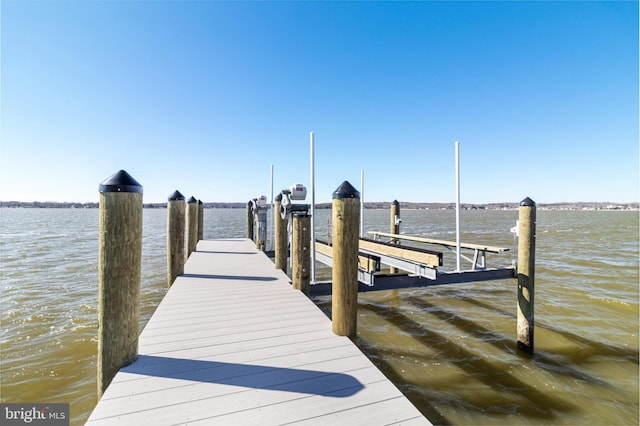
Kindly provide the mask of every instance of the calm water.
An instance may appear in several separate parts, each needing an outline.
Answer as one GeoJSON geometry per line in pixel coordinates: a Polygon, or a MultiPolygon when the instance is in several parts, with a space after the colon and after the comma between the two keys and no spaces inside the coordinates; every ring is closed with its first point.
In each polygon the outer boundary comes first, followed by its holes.
{"type": "MultiPolygon", "coordinates": [[[[638,424],[639,236],[638,212],[562,211],[538,211],[535,354],[530,358],[515,350],[516,286],[513,280],[361,294],[359,301],[359,330],[357,343],[435,424],[638,424]]],[[[96,402],[98,210],[0,209],[1,332],[0,337],[1,402],[70,402],[72,424],[83,424],[96,402]]],[[[166,210],[145,210],[142,277],[142,324],[146,322],[165,293],[165,234],[166,210]]],[[[463,211],[463,241],[511,247],[517,211],[463,211]]],[[[402,211],[402,233],[454,240],[454,211],[402,211]]],[[[205,238],[244,237],[244,210],[205,210],[205,238]]],[[[389,211],[365,211],[365,230],[388,231],[389,211]]],[[[319,209],[316,222],[318,238],[326,234],[329,211],[319,209]]],[[[489,256],[489,266],[509,266],[513,257],[509,254],[489,256]]],[[[330,308],[327,298],[316,300],[324,310],[330,308]]],[[[450,266],[454,255],[444,252],[450,266]]],[[[318,268],[321,276],[329,271],[318,268]]]]}

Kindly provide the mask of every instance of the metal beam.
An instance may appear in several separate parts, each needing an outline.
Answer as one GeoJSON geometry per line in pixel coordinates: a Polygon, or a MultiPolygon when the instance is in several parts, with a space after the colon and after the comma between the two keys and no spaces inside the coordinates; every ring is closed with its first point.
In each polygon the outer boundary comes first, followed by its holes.
{"type": "Polygon", "coordinates": [[[412,247],[405,247],[364,238],[359,239],[359,248],[361,252],[366,251],[380,257],[384,256],[388,256],[423,264],[432,267],[443,266],[442,253],[434,251],[412,247]]]}
{"type": "MultiPolygon", "coordinates": [[[[373,286],[375,282],[375,276],[374,274],[360,268],[358,268],[358,282],[367,286],[373,286]]],[[[321,251],[316,251],[316,260],[328,266],[332,267],[332,257],[327,255],[321,251]]],[[[326,294],[330,294],[332,292],[328,291],[330,292],[326,294]]]]}
{"type": "MultiPolygon", "coordinates": [[[[374,286],[370,286],[359,284],[358,291],[363,292],[410,288],[426,287],[438,285],[455,284],[507,279],[512,279],[516,278],[515,268],[510,267],[508,268],[500,268],[481,270],[444,273],[438,272],[436,280],[427,279],[423,277],[407,275],[376,275],[374,286]]],[[[331,282],[323,282],[323,283],[311,286],[311,294],[314,296],[331,295],[331,282]]]]}
{"type": "MultiPolygon", "coordinates": [[[[392,256],[372,250],[360,249],[359,264],[359,277],[363,277],[360,281],[373,286],[373,273],[378,272],[380,263],[400,269],[406,272],[430,279],[436,279],[436,269],[427,265],[411,260],[407,260],[392,256]]],[[[332,247],[326,243],[321,241],[316,241],[316,259],[327,266],[332,266],[332,247]]]]}
{"type": "Polygon", "coordinates": [[[400,269],[409,273],[414,274],[429,279],[436,279],[437,274],[435,269],[423,264],[417,263],[412,261],[406,260],[376,252],[361,249],[359,252],[379,257],[380,263],[400,269]]]}

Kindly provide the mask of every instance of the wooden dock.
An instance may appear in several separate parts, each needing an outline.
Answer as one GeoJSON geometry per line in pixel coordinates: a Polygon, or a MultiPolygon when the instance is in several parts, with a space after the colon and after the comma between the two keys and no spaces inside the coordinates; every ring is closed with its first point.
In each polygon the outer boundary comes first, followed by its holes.
{"type": "Polygon", "coordinates": [[[290,279],[247,239],[219,239],[199,242],[186,264],[184,275],[178,277],[140,335],[138,360],[117,373],[88,420],[87,425],[114,424],[140,425],[211,424],[254,424],[267,425],[299,423],[305,424],[386,425],[392,424],[413,425],[431,424],[349,339],[332,334],[330,320],[302,293],[291,288],[290,279]]]}

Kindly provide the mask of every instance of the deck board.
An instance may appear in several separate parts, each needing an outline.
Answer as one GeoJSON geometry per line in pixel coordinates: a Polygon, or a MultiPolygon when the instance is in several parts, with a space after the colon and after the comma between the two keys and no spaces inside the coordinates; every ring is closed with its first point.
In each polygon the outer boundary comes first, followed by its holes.
{"type": "Polygon", "coordinates": [[[140,425],[207,424],[269,425],[274,424],[431,424],[348,338],[334,335],[328,318],[302,293],[291,289],[289,278],[281,271],[247,239],[221,239],[200,242],[185,266],[185,274],[177,279],[140,335],[138,360],[118,373],[104,394],[88,420],[89,425],[114,424],[140,425]]]}

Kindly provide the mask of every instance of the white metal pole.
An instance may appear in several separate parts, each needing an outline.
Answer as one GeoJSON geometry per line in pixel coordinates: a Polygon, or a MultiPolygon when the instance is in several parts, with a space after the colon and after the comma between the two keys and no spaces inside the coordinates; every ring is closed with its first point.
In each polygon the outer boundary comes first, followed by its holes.
{"type": "Polygon", "coordinates": [[[360,237],[363,238],[364,236],[364,169],[361,169],[361,177],[360,196],[361,194],[360,203],[360,237]]]}
{"type": "Polygon", "coordinates": [[[456,271],[459,272],[461,271],[460,265],[461,261],[461,252],[460,229],[460,175],[459,152],[459,143],[457,140],[455,143],[455,167],[456,179],[455,177],[456,185],[456,271]]]}
{"type": "Polygon", "coordinates": [[[315,242],[315,183],[314,160],[314,132],[310,132],[310,181],[311,203],[311,276],[311,283],[312,285],[316,283],[316,274],[315,261],[316,257],[315,242]]]}
{"type": "Polygon", "coordinates": [[[274,235],[275,235],[274,230],[275,223],[274,222],[274,212],[273,214],[274,206],[274,166],[275,165],[271,164],[270,169],[270,196],[271,196],[270,200],[269,223],[269,227],[271,238],[270,237],[271,244],[271,248],[275,250],[275,246],[274,235]]]}

